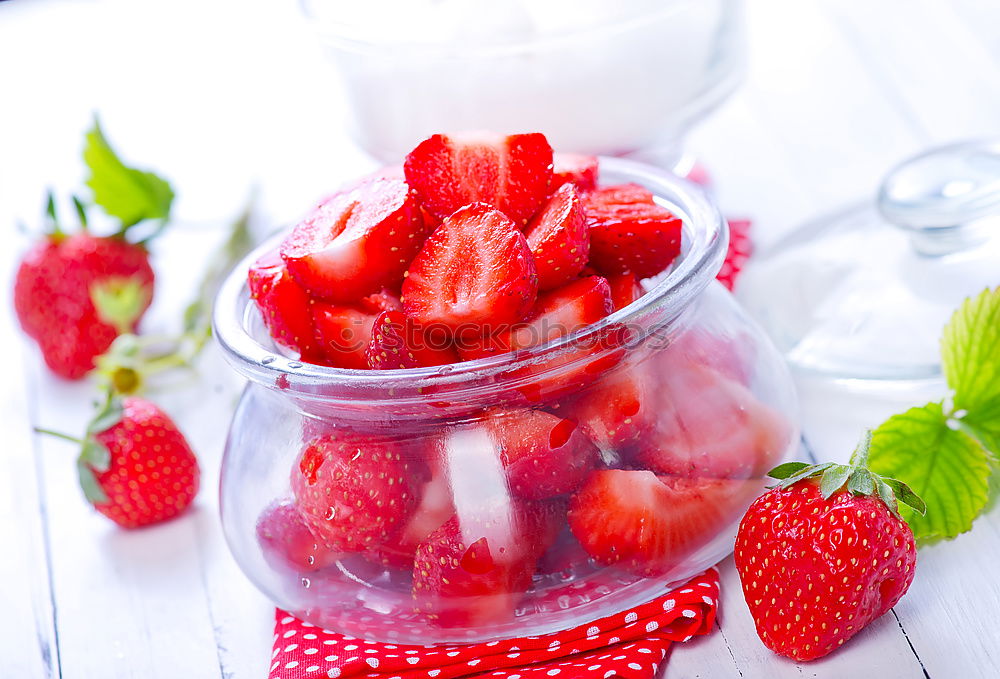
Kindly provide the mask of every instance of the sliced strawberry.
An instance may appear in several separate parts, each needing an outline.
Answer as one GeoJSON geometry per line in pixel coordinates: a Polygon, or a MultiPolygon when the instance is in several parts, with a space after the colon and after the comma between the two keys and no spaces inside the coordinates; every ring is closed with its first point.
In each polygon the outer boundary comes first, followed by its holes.
{"type": "Polygon", "coordinates": [[[481,504],[470,511],[457,514],[435,531],[417,547],[413,571],[413,592],[416,608],[443,627],[474,626],[509,621],[513,616],[515,607],[531,584],[537,560],[554,539],[565,511],[561,505],[541,502],[503,502],[490,506],[481,504]]]}
{"type": "MultiPolygon", "coordinates": [[[[527,322],[487,338],[461,338],[455,343],[460,354],[466,361],[528,348],[570,334],[600,320],[610,312],[610,290],[605,279],[596,276],[578,280],[541,296],[527,322]]],[[[614,325],[599,332],[580,339],[556,355],[519,370],[522,379],[517,391],[531,403],[541,403],[576,391],[618,363],[624,354],[621,348],[629,334],[624,326],[614,325]]]]}
{"type": "Polygon", "coordinates": [[[406,314],[425,327],[425,332],[436,326],[456,335],[483,336],[520,321],[530,309],[537,296],[537,276],[534,263],[524,236],[504,214],[480,202],[462,208],[443,221],[441,225],[426,241],[423,248],[411,264],[403,285],[403,304],[406,314]]]}
{"type": "Polygon", "coordinates": [[[335,563],[340,556],[331,550],[313,535],[297,507],[291,502],[286,500],[274,503],[267,507],[258,519],[256,526],[256,534],[265,558],[275,567],[290,567],[301,572],[308,572],[322,569],[335,563]]]}
{"type": "Polygon", "coordinates": [[[551,290],[576,278],[586,264],[589,254],[589,236],[584,220],[578,192],[574,185],[568,184],[559,188],[529,222],[525,233],[537,270],[540,290],[551,290]]]}
{"type": "Polygon", "coordinates": [[[398,294],[393,292],[388,289],[384,289],[380,291],[364,297],[358,303],[359,308],[369,313],[376,314],[385,311],[402,311],[402,305],[398,294]]]}
{"type": "Polygon", "coordinates": [[[386,566],[394,568],[409,569],[413,567],[415,553],[419,544],[427,539],[430,534],[439,528],[454,515],[455,511],[449,478],[443,460],[430,460],[430,478],[419,491],[420,501],[412,516],[401,531],[376,548],[373,553],[376,561],[386,566]]]}
{"type": "Polygon", "coordinates": [[[565,184],[573,184],[581,191],[591,191],[597,186],[599,162],[597,156],[568,153],[553,153],[553,176],[550,190],[554,190],[565,184]]]}
{"type": "Polygon", "coordinates": [[[248,284],[251,295],[262,315],[265,323],[276,342],[299,352],[304,359],[311,360],[318,354],[311,311],[312,302],[304,290],[289,274],[277,251],[272,251],[259,258],[248,272],[248,284]]]}
{"type": "Polygon", "coordinates": [[[317,348],[327,363],[335,367],[351,369],[369,369],[369,365],[366,356],[366,351],[371,341],[374,324],[378,314],[367,312],[350,305],[337,305],[315,302],[312,307],[312,318],[314,323],[317,348]]]}
{"type": "Polygon", "coordinates": [[[654,276],[666,268],[680,253],[682,222],[668,210],[656,204],[650,192],[634,184],[599,188],[586,195],[582,202],[590,237],[590,264],[603,274],[616,274],[631,271],[641,278],[654,276]]]}
{"type": "Polygon", "coordinates": [[[661,375],[657,388],[657,411],[655,432],[645,437],[633,457],[637,463],[657,472],[688,477],[737,479],[760,478],[778,463],[790,444],[791,427],[779,414],[759,401],[746,387],[702,365],[692,363],[661,375]]]}
{"type": "Polygon", "coordinates": [[[604,278],[595,276],[576,280],[555,290],[540,295],[526,322],[517,325],[486,338],[463,338],[457,345],[459,353],[467,360],[528,348],[570,334],[602,319],[611,312],[610,288],[604,278]]]}
{"type": "Polygon", "coordinates": [[[618,566],[642,575],[661,575],[680,563],[697,549],[708,543],[730,522],[736,519],[761,486],[753,482],[659,477],[648,471],[600,470],[594,472],[582,488],[571,498],[568,518],[570,529],[590,555],[601,563],[618,566]]]}
{"type": "Polygon", "coordinates": [[[363,551],[388,539],[406,523],[415,510],[417,501],[413,485],[426,472],[414,446],[390,439],[369,437],[345,432],[316,437],[304,447],[291,472],[291,486],[299,509],[312,532],[332,550],[347,552],[363,551]]]}
{"type": "Polygon", "coordinates": [[[637,276],[630,272],[626,272],[607,276],[607,280],[610,288],[613,308],[616,311],[621,309],[642,297],[645,292],[637,276]]]}
{"type": "Polygon", "coordinates": [[[437,134],[420,143],[406,158],[404,165],[406,180],[416,191],[424,208],[440,219],[444,219],[463,206],[478,202],[485,203],[504,213],[521,227],[537,211],[547,195],[552,174],[553,151],[543,134],[537,133],[502,136],[489,133],[437,134]]]}
{"type": "Polygon", "coordinates": [[[490,437],[506,473],[508,483],[513,493],[528,499],[542,499],[572,492],[584,479],[597,461],[597,450],[574,422],[537,410],[512,409],[492,411],[486,422],[490,437]]]}
{"type": "Polygon", "coordinates": [[[460,358],[452,347],[449,337],[444,333],[424,333],[421,328],[399,311],[382,311],[375,320],[370,341],[364,355],[370,368],[382,370],[437,366],[459,362],[460,358]]]}
{"type": "Polygon", "coordinates": [[[615,451],[621,458],[654,426],[657,403],[651,385],[651,379],[640,367],[619,370],[606,376],[588,388],[557,411],[577,421],[583,430],[604,452],[615,451]]]}
{"type": "Polygon", "coordinates": [[[281,245],[280,251],[290,273],[311,295],[332,302],[344,303],[356,301],[383,288],[398,285],[409,263],[420,249],[427,232],[416,200],[404,180],[388,178],[376,178],[329,198],[298,224],[281,245]]]}

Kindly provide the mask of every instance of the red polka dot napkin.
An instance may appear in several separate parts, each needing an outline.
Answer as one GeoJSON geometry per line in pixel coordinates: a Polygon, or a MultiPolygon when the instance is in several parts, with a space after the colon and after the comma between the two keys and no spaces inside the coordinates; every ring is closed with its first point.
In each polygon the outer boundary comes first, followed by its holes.
{"type": "Polygon", "coordinates": [[[363,677],[374,679],[451,679],[474,676],[508,679],[588,678],[599,679],[652,679],[673,642],[682,642],[712,630],[719,597],[718,572],[714,567],[651,602],[571,629],[546,635],[467,645],[431,646],[377,643],[319,629],[279,610],[276,615],[275,640],[269,679],[295,679],[363,677]]]}

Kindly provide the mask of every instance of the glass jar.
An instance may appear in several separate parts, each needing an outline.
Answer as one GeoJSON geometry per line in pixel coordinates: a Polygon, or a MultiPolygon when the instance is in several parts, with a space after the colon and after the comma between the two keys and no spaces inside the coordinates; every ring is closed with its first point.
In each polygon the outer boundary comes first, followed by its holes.
{"type": "Polygon", "coordinates": [[[554,147],[581,153],[618,155],[640,153],[645,161],[686,170],[680,144],[683,134],[733,92],[743,73],[744,31],[741,0],[519,0],[374,0],[362,3],[345,0],[301,0],[303,6],[340,75],[346,97],[352,134],[360,147],[384,163],[395,162],[421,140],[440,130],[486,130],[543,131],[554,147]]]}
{"type": "Polygon", "coordinates": [[[728,232],[717,210],[699,189],[666,173],[629,161],[601,158],[601,175],[606,183],[635,182],[645,186],[684,222],[682,254],[667,272],[645,282],[647,293],[635,302],[577,333],[519,352],[441,367],[386,371],[359,371],[316,366],[283,354],[273,345],[244,282],[248,265],[278,242],[266,243],[233,272],[220,291],[215,310],[215,334],[229,362],[249,380],[232,422],[222,469],[221,502],[224,531],[235,558],[248,577],[279,606],[312,623],[359,637],[406,643],[472,642],[566,629],[649,600],[730,554],[739,517],[762,489],[766,472],[793,451],[798,440],[792,383],[779,354],[715,278],[724,257],[728,232]],[[350,492],[342,490],[346,465],[371,463],[350,492]],[[382,501],[394,505],[372,532],[371,508],[382,501]],[[349,457],[351,462],[330,462],[330,450],[349,457]],[[542,465],[544,483],[528,482],[542,465]]]}

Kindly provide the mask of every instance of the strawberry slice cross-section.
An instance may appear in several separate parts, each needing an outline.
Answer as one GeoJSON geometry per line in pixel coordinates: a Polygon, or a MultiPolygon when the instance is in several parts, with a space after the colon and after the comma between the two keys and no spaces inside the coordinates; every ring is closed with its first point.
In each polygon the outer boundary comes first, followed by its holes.
{"type": "Polygon", "coordinates": [[[474,203],[459,210],[447,218],[427,240],[409,268],[402,289],[403,308],[406,314],[427,330],[441,328],[455,335],[481,336],[494,333],[519,321],[528,313],[536,299],[538,287],[536,268],[524,236],[510,219],[500,212],[483,203],[474,203]]]}
{"type": "Polygon", "coordinates": [[[493,206],[521,226],[535,213],[547,196],[552,175],[553,152],[544,135],[537,133],[503,136],[490,133],[478,132],[457,134],[436,134],[422,142],[407,156],[404,165],[405,179],[416,191],[424,208],[442,220],[469,203],[481,202],[493,206]]]}
{"type": "Polygon", "coordinates": [[[583,206],[590,237],[590,265],[605,275],[633,272],[640,278],[647,278],[658,274],[671,264],[680,252],[681,244],[682,221],[668,210],[656,203],[651,192],[635,183],[598,188],[586,195],[583,206]]]}
{"type": "Polygon", "coordinates": [[[292,276],[311,296],[335,303],[350,303],[384,288],[397,286],[410,262],[420,249],[427,232],[419,205],[406,183],[399,178],[375,178],[329,198],[297,225],[281,245],[280,252],[292,276]]]}

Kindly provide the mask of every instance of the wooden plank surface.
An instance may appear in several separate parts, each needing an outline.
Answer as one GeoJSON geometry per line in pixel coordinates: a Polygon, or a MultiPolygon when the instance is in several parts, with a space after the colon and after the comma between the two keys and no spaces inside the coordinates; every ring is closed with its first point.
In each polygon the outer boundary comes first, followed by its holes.
{"type": "MultiPolygon", "coordinates": [[[[128,152],[169,173],[183,190],[178,206],[189,223],[158,252],[162,268],[176,269],[149,319],[149,327],[169,327],[198,265],[191,252],[205,252],[223,219],[235,212],[255,176],[264,188],[266,208],[278,222],[291,218],[322,191],[368,165],[343,132],[337,89],[300,24],[295,3],[223,0],[210,6],[190,0],[161,5],[110,0],[79,2],[0,3],[0,64],[0,91],[14,103],[0,110],[0,223],[35,219],[44,185],[72,187],[79,181],[75,150],[91,109],[99,106],[128,152]],[[124,17],[139,27],[127,35],[101,34],[111,17],[124,17]],[[142,79],[166,65],[177,68],[169,83],[142,79]]],[[[215,490],[226,421],[239,386],[214,351],[205,356],[196,380],[161,398],[200,454],[205,478],[195,511],[174,523],[125,534],[89,511],[76,486],[71,445],[30,435],[30,423],[78,432],[87,415],[87,387],[56,381],[41,370],[34,349],[22,347],[7,308],[0,329],[0,350],[16,367],[0,385],[0,404],[9,450],[0,477],[0,543],[9,547],[0,560],[0,677],[261,679],[269,663],[272,609],[237,570],[220,535],[215,490]]],[[[928,144],[966,136],[1000,134],[1000,5],[992,0],[818,0],[759,0],[748,4],[750,47],[747,83],[690,138],[690,146],[710,167],[724,211],[753,218],[759,243],[767,246],[797,224],[871,195],[881,175],[893,163],[928,144]]],[[[665,672],[670,677],[1000,677],[1000,632],[992,619],[1000,604],[992,557],[1000,552],[1000,513],[995,509],[959,540],[922,549],[915,584],[899,606],[835,655],[803,667],[777,658],[759,644],[730,559],[722,564],[723,602],[717,633],[674,649],[665,672]]],[[[14,255],[24,242],[3,250],[0,280],[10,280],[14,255]]]]}

